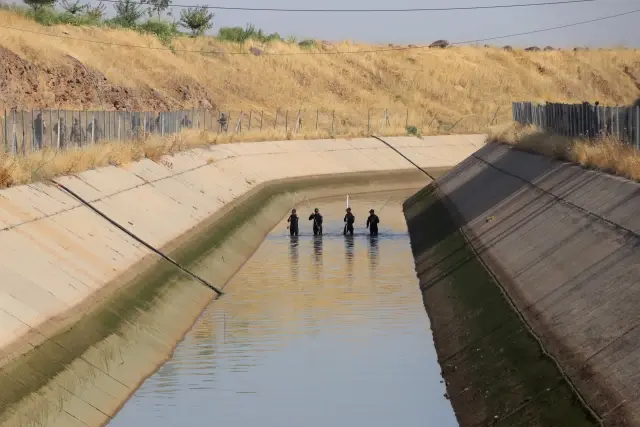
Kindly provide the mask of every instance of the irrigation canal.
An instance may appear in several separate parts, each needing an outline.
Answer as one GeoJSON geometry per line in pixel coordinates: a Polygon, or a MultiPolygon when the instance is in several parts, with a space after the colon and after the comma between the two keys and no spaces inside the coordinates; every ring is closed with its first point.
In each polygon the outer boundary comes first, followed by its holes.
{"type": "Polygon", "coordinates": [[[413,191],[351,195],[350,204],[356,217],[356,234],[352,237],[342,235],[345,197],[311,201],[311,208],[318,206],[325,219],[323,237],[312,236],[307,203],[298,207],[300,217],[300,236],[290,238],[285,217],[272,231],[252,257],[225,287],[226,295],[209,306],[166,364],[146,380],[110,423],[110,427],[127,426],[290,426],[426,426],[450,427],[458,425],[451,406],[446,397],[427,317],[422,303],[401,204],[413,191]],[[378,210],[383,206],[379,236],[371,238],[364,226],[370,207],[378,210]]]}

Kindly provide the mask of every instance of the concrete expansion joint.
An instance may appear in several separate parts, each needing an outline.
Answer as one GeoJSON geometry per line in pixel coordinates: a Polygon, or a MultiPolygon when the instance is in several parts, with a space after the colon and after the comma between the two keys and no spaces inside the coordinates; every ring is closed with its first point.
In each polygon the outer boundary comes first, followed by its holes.
{"type": "Polygon", "coordinates": [[[614,222],[602,216],[573,203],[560,196],[558,196],[552,192],[544,189],[533,183],[519,176],[504,169],[494,165],[485,159],[474,154],[470,156],[478,160],[479,160],[490,167],[504,174],[517,179],[529,186],[529,187],[541,192],[570,207],[596,219],[616,229],[624,232],[636,238],[640,238],[640,234],[620,224],[614,222]]]}
{"type": "MultiPolygon", "coordinates": [[[[564,381],[572,391],[583,407],[601,427],[605,427],[603,419],[589,404],[562,367],[558,360],[547,350],[545,345],[527,321],[525,317],[493,271],[483,258],[465,229],[465,226],[460,226],[459,230],[470,250],[496,284],[509,305],[519,318],[529,334],[534,338],[544,356],[553,362],[564,381]]],[[[440,188],[436,180],[434,183],[434,188],[437,193],[439,198],[444,202],[450,212],[455,211],[455,208],[452,203],[440,188]]],[[[491,167],[501,171],[503,170],[495,166],[473,154],[470,156],[476,158],[484,162],[491,167]]],[[[507,174],[517,178],[524,182],[528,182],[515,175],[505,172],[507,174]]],[[[533,184],[528,183],[535,188],[539,188],[533,184]]]]}
{"type": "MultiPolygon", "coordinates": [[[[55,183],[63,190],[79,200],[84,205],[116,227],[146,247],[190,276],[197,281],[214,291],[215,291],[218,296],[224,295],[222,291],[207,281],[181,265],[151,245],[144,241],[134,234],[116,222],[108,216],[99,210],[89,202],[85,200],[64,185],[60,184],[55,181],[50,180],[55,183]]],[[[130,221],[129,224],[133,225],[130,221]]]]}
{"type": "MultiPolygon", "coordinates": [[[[214,147],[211,151],[197,149],[170,157],[172,169],[146,158],[129,166],[113,165],[46,182],[0,192],[5,208],[0,207],[6,232],[15,228],[19,231],[2,234],[7,255],[6,268],[15,277],[5,281],[22,305],[13,313],[23,325],[32,324],[36,329],[28,331],[10,318],[2,327],[2,345],[14,345],[22,351],[31,351],[21,340],[37,333],[37,352],[49,352],[52,346],[62,347],[57,341],[59,328],[94,310],[110,297],[121,277],[128,283],[146,277],[136,268],[147,268],[158,261],[145,242],[139,241],[119,225],[135,224],[154,247],[171,252],[197,234],[199,229],[214,230],[226,239],[225,228],[236,211],[243,216],[253,205],[246,200],[261,200],[264,184],[264,194],[287,194],[291,189],[302,188],[320,178],[332,188],[318,190],[315,183],[308,187],[319,194],[330,193],[353,178],[353,186],[371,191],[379,189],[384,179],[389,179],[389,187],[394,188],[404,182],[422,187],[424,180],[412,172],[393,151],[371,140],[289,142],[275,146],[261,143],[214,147]],[[36,263],[22,262],[26,258],[12,252],[14,248],[25,253],[43,254],[36,263]],[[101,222],[94,207],[102,211],[118,222],[101,222]],[[63,186],[68,185],[84,202],[69,196],[63,186]],[[15,204],[26,214],[14,217],[10,210],[15,204]],[[221,156],[215,163],[207,163],[207,157],[221,156]],[[168,212],[171,216],[158,217],[154,212],[168,212]],[[37,264],[44,273],[29,267],[37,264]],[[220,229],[211,226],[221,220],[220,229]],[[41,342],[51,342],[40,349],[41,342]]],[[[439,163],[431,152],[451,146],[451,139],[422,144],[416,138],[389,139],[403,153],[429,171],[447,169],[470,154],[474,147],[460,137],[457,149],[441,155],[449,160],[439,163]]],[[[120,400],[124,395],[113,391],[111,382],[123,383],[103,369],[102,364],[71,346],[61,341],[68,349],[53,352],[62,357],[85,362],[102,376],[110,378],[106,391],[114,393],[120,400]]],[[[220,256],[221,273],[215,271],[215,281],[227,276],[245,254],[229,253],[234,256],[220,256]]],[[[186,285],[199,302],[216,296],[207,289],[193,284],[185,278],[186,285]]],[[[81,362],[78,372],[73,365],[62,366],[60,373],[82,376],[85,368],[81,362]]],[[[41,395],[32,394],[18,397],[26,403],[42,401],[41,395]]],[[[82,342],[83,328],[78,328],[72,333],[82,342]]],[[[70,417],[77,415],[73,407],[68,414],[65,407],[57,407],[70,417]]],[[[257,238],[251,225],[247,240],[257,238]]],[[[109,414],[111,409],[100,406],[102,415],[109,414]]],[[[138,378],[136,373],[126,372],[126,378],[138,378]]],[[[162,268],[174,272],[174,266],[163,264],[162,268]]],[[[288,204],[279,199],[278,209],[288,204]]],[[[20,381],[29,382],[29,377],[19,377],[20,381]]],[[[117,321],[129,325],[126,317],[117,321]]],[[[74,395],[82,401],[83,392],[74,395]]],[[[105,348],[113,344],[106,339],[105,348]]]]}

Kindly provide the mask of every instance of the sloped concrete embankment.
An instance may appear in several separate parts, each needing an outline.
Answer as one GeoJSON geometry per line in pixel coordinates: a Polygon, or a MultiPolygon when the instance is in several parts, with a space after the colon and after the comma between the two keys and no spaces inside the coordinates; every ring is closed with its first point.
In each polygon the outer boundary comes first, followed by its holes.
{"type": "Polygon", "coordinates": [[[640,334],[638,310],[640,303],[640,254],[638,244],[640,199],[639,184],[492,143],[479,150],[404,204],[425,305],[430,316],[438,353],[454,407],[462,426],[493,425],[581,426],[585,425],[640,426],[640,334]],[[479,256],[475,256],[458,230],[460,225],[479,256]],[[510,300],[523,317],[510,308],[510,300]],[[541,351],[540,342],[551,357],[541,351]],[[500,295],[503,288],[509,299],[500,295]],[[529,324],[534,334],[526,331],[529,324]]]}
{"type": "MultiPolygon", "coordinates": [[[[191,280],[55,186],[38,183],[0,191],[0,272],[2,279],[0,286],[0,423],[7,425],[103,425],[145,376],[150,374],[171,352],[175,344],[215,294],[191,280]]],[[[155,163],[146,159],[123,168],[109,167],[60,178],[60,182],[150,244],[169,253],[221,287],[254,250],[268,231],[291,206],[294,191],[298,201],[305,195],[326,194],[350,187],[362,190],[423,184],[400,156],[375,139],[269,142],[224,145],[182,153],[155,163]],[[210,251],[220,252],[216,265],[200,265],[197,258],[210,251]],[[250,221],[259,212],[266,221],[250,221]]],[[[482,135],[425,138],[390,138],[391,143],[426,168],[451,167],[482,145],[482,135]]]]}

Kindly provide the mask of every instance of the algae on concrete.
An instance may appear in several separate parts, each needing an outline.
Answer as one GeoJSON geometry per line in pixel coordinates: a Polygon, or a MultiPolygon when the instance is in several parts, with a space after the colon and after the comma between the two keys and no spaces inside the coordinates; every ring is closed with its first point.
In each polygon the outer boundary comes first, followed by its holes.
{"type": "Polygon", "coordinates": [[[571,427],[594,426],[598,424],[582,405],[553,362],[544,355],[534,337],[530,334],[497,285],[469,247],[450,213],[438,194],[435,185],[430,185],[405,201],[404,208],[424,304],[430,319],[439,361],[447,384],[448,393],[461,426],[481,426],[522,427],[526,426],[571,427]]]}
{"type": "MultiPolygon", "coordinates": [[[[211,290],[195,283],[184,273],[165,262],[155,262],[152,267],[141,272],[98,305],[85,313],[78,321],[2,367],[0,371],[0,424],[39,425],[101,425],[114,413],[145,376],[150,375],[171,353],[175,345],[211,299],[215,296],[211,290]],[[149,360],[145,367],[136,355],[119,354],[114,359],[131,361],[136,367],[115,375],[109,368],[110,354],[127,346],[127,342],[144,334],[145,348],[141,351],[149,360]],[[65,409],[66,400],[73,400],[74,411],[65,409]],[[166,325],[166,316],[173,317],[173,325],[166,325]],[[171,331],[156,330],[161,323],[171,331]],[[75,393],[74,387],[84,389],[82,393],[75,393]],[[177,302],[184,305],[176,308],[171,299],[177,302]]],[[[253,252],[264,237],[291,206],[294,190],[302,193],[297,195],[318,196],[340,194],[344,191],[402,187],[416,188],[424,184],[424,178],[412,171],[381,173],[360,173],[280,181],[259,186],[191,232],[186,244],[167,244],[172,256],[183,265],[210,273],[207,277],[219,286],[223,285],[253,252]],[[217,249],[228,258],[213,265],[200,265],[199,261],[217,249]],[[226,247],[229,240],[238,240],[226,247]]]]}

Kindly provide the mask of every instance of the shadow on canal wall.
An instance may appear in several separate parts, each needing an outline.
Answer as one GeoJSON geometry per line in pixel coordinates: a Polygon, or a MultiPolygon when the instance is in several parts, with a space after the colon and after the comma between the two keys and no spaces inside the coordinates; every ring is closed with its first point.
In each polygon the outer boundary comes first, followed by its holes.
{"type": "Polygon", "coordinates": [[[404,207],[418,276],[450,398],[462,426],[582,426],[587,425],[640,426],[640,334],[638,310],[640,303],[640,254],[638,247],[640,195],[636,183],[492,143],[482,148],[405,202],[404,207]]]}
{"type": "MultiPolygon", "coordinates": [[[[173,349],[215,294],[181,273],[58,188],[38,183],[0,191],[0,276],[0,425],[21,426],[41,425],[66,427],[104,425],[139,384],[170,356],[173,349]]],[[[223,285],[251,255],[269,231],[298,200],[349,193],[423,187],[425,179],[379,141],[365,140],[288,141],[221,145],[165,157],[158,164],[147,159],[124,167],[108,167],[58,179],[66,186],[131,231],[219,287],[223,285]],[[203,257],[211,257],[212,251],[217,262],[202,264],[203,257]]],[[[391,138],[400,150],[420,159],[421,166],[435,170],[453,166],[483,143],[480,135],[425,138],[391,138]]]]}

